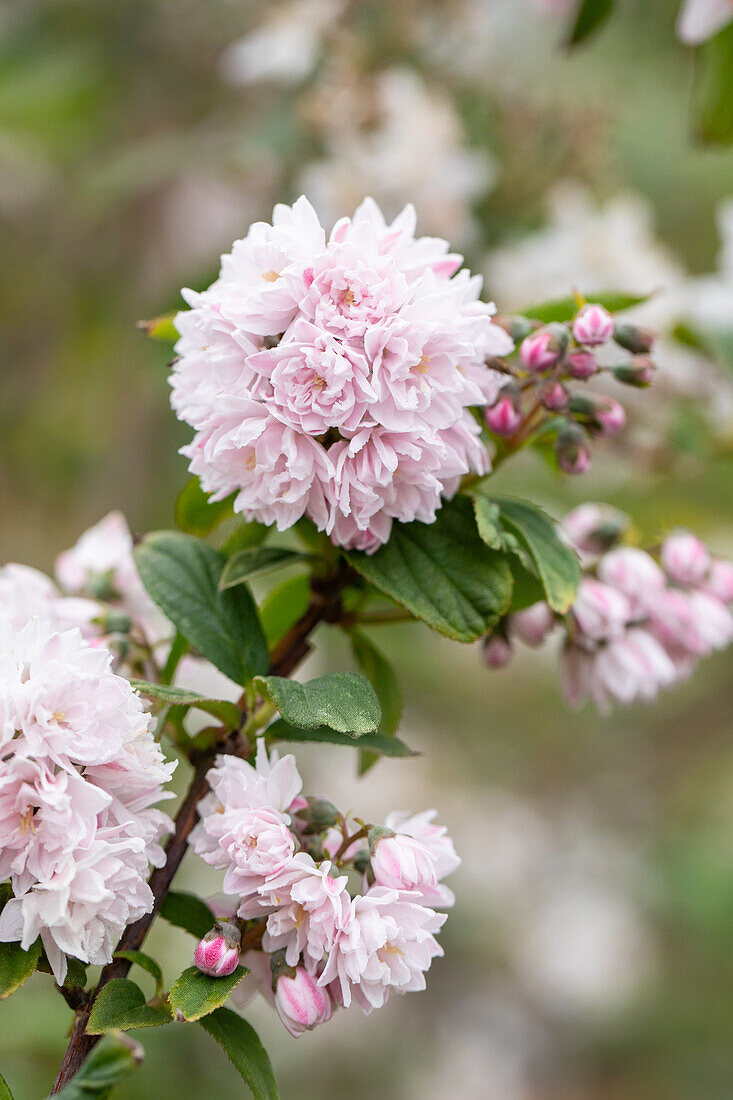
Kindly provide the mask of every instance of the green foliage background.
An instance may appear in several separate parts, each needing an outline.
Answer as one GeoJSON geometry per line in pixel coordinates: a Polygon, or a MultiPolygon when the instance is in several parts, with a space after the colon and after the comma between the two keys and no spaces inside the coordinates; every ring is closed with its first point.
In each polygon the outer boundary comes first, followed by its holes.
{"type": "MultiPolygon", "coordinates": [[[[242,197],[242,233],[254,217],[268,217],[273,202],[291,199],[295,170],[318,151],[304,118],[305,87],[284,91],[268,84],[237,91],[223,83],[216,64],[223,48],[262,19],[269,4],[213,0],[12,0],[0,9],[0,244],[6,276],[0,307],[4,363],[0,379],[0,561],[17,560],[49,569],[54,556],[110,508],[121,507],[136,531],[172,526],[174,496],[185,481],[185,463],[175,452],[188,436],[167,409],[166,347],[144,339],[134,322],[177,306],[179,285],[206,286],[232,237],[214,227],[194,263],[185,238],[198,228],[170,222],[170,205],[182,186],[224,186],[242,197]]],[[[261,1006],[251,1016],[272,1055],[284,1097],[429,1098],[424,1069],[440,1059],[436,1080],[452,1075],[454,1096],[526,1100],[523,1092],[477,1090],[468,1063],[494,1026],[491,1007],[497,995],[538,1015],[546,1038],[532,1069],[533,1100],[725,1097],[733,1092],[733,689],[725,655],[704,663],[692,680],[656,705],[599,718],[589,711],[571,715],[558,700],[551,663],[522,658],[497,677],[481,669],[476,648],[461,648],[418,627],[399,627],[383,642],[402,672],[407,705],[406,741],[426,754],[420,762],[384,761],[384,773],[414,768],[423,803],[441,805],[441,790],[459,791],[467,812],[482,807],[487,787],[500,789],[551,815],[570,800],[588,807],[597,828],[642,861],[635,900],[654,932],[656,964],[636,1000],[622,1012],[580,1017],[538,1007],[517,984],[494,905],[475,890],[482,844],[464,854],[473,871],[456,883],[460,902],[442,937],[449,961],[434,965],[428,994],[395,1003],[367,1020],[352,1014],[295,1043],[261,1006]]],[[[587,181],[601,197],[627,184],[654,201],[660,233],[695,271],[711,270],[717,249],[714,207],[733,190],[733,151],[692,145],[689,106],[693,59],[671,36],[676,2],[630,0],[588,46],[570,56],[552,41],[532,82],[501,99],[463,79],[458,58],[452,93],[472,145],[489,147],[503,169],[497,188],[476,205],[481,236],[468,260],[542,222],[543,196],[555,180],[571,176],[587,181]]],[[[557,482],[537,458],[527,457],[497,475],[496,493],[528,494],[558,515],[579,500],[600,495],[630,510],[649,540],[673,521],[694,525],[722,551],[731,549],[732,463],[725,457],[616,481],[604,467],[572,484],[557,482]]],[[[0,1069],[19,1100],[37,1100],[53,1078],[65,1041],[69,1010],[38,975],[0,1011],[0,1069]]],[[[118,1095],[138,1099],[239,1094],[236,1074],[200,1029],[170,1027],[145,1034],[146,1065],[118,1095]]],[[[453,3],[368,0],[352,5],[346,17],[360,62],[367,70],[397,61],[429,71],[403,33],[412,20],[434,36],[456,16],[453,3]]],[[[192,946],[184,933],[165,927],[152,940],[170,981],[192,946]]],[[[206,889],[195,868],[188,867],[181,883],[206,889]]]]}

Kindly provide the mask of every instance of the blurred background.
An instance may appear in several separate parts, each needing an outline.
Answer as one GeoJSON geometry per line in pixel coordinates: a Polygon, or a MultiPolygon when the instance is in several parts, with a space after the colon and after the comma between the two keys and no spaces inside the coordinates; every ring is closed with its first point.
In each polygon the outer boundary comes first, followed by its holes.
{"type": "MultiPolygon", "coordinates": [[[[733,151],[694,145],[689,107],[694,58],[673,36],[677,0],[628,0],[596,37],[571,54],[562,44],[571,5],[560,0],[270,0],[7,0],[0,9],[0,244],[7,273],[0,305],[5,360],[0,378],[0,558],[50,569],[55,556],[111,508],[122,508],[135,531],[173,525],[173,500],[186,479],[186,462],[175,453],[188,436],[169,411],[166,378],[169,347],[144,339],[135,322],[178,307],[180,286],[205,287],[218,272],[218,255],[255,220],[305,191],[327,223],[371,193],[392,216],[409,200],[416,204],[421,232],[449,237],[504,311],[579,291],[657,292],[637,316],[661,333],[659,383],[636,399],[628,433],[584,478],[560,481],[535,455],[501,469],[496,487],[542,501],[558,517],[581,499],[605,499],[632,513],[642,542],[681,522],[698,530],[718,554],[733,553],[732,402],[733,318],[733,151]]],[[[425,754],[416,761],[387,761],[361,783],[348,750],[322,748],[318,791],[366,815],[436,805],[465,862],[452,882],[459,899],[442,936],[447,958],[434,963],[426,995],[398,998],[369,1019],[354,1010],[295,1042],[262,1003],[250,1015],[271,1054],[285,1099],[496,1100],[721,1100],[733,1094],[733,685],[725,654],[702,664],[693,679],[655,704],[599,717],[590,708],[572,714],[559,699],[552,653],[522,657],[498,674],[482,668],[478,647],[455,647],[412,625],[375,636],[399,665],[407,699],[405,739],[425,754]]],[[[0,1067],[18,1100],[39,1100],[54,1079],[70,1014],[38,975],[0,1011],[0,1067]]],[[[118,1095],[139,1100],[241,1094],[239,1079],[203,1031],[172,1028],[145,1034],[146,1065],[118,1095]]],[[[154,947],[172,981],[193,946],[181,932],[161,927],[154,947]]],[[[183,866],[181,885],[214,891],[197,867],[183,866]]],[[[337,650],[325,629],[316,665],[337,650]]],[[[315,776],[311,756],[299,752],[306,776],[315,776]]]]}

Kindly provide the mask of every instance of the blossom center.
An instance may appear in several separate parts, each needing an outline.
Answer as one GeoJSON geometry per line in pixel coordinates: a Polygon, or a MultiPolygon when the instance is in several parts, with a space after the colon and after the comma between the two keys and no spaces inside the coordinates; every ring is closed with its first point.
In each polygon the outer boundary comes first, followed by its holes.
{"type": "Polygon", "coordinates": [[[262,279],[268,282],[273,283],[279,279],[280,273],[273,270],[268,270],[261,275],[262,279]]]}

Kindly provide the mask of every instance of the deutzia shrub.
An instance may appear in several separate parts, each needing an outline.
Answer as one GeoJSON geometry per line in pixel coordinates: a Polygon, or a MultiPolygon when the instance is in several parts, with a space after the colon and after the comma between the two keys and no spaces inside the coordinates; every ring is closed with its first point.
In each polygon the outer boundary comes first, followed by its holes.
{"type": "Polygon", "coordinates": [[[195,434],[183,450],[192,475],[175,502],[176,529],[134,538],[122,514],[111,512],[57,558],[55,578],[12,562],[0,572],[0,994],[12,994],[37,969],[52,973],[75,1018],[52,1094],[72,1099],[93,1090],[103,1064],[105,1095],[139,1063],[141,1051],[118,1038],[126,1030],[196,1022],[222,1046],[255,1097],[278,1096],[271,1062],[246,1018],[251,996],[262,993],[291,1035],[300,1036],[355,1005],[369,1015],[394,995],[423,990],[432,962],[444,954],[438,937],[455,898],[445,880],[461,861],[434,811],[393,811],[374,821],[303,792],[295,756],[279,746],[307,742],[325,752],[351,749],[363,776],[382,758],[413,755],[400,734],[402,703],[398,677],[369,630],[375,624],[418,623],[454,641],[478,644],[492,669],[508,664],[518,643],[536,647],[557,640],[563,688],[571,705],[590,699],[600,708],[652,698],[690,673],[698,659],[732,639],[733,568],[689,531],[665,530],[654,547],[636,546],[627,518],[604,505],[582,505],[559,524],[531,500],[495,494],[491,473],[527,447],[560,474],[582,475],[596,450],[624,430],[624,404],[597,384],[645,390],[665,367],[653,361],[654,334],[623,321],[619,294],[563,299],[532,308],[529,315],[497,316],[446,241],[418,236],[411,206],[389,225],[371,199],[326,233],[305,198],[251,228],[223,259],[219,278],[203,292],[184,291],[189,310],[144,324],[152,335],[173,342],[172,407],[195,434]],[[189,964],[171,982],[143,948],[157,916],[192,935],[189,964]],[[344,655],[337,669],[303,682],[293,678],[321,623],[336,630],[344,655]],[[175,890],[175,875],[188,850],[220,874],[221,893],[209,900],[175,890]],[[188,782],[173,822],[160,809],[177,756],[188,782]],[[144,968],[157,984],[150,999],[129,972],[144,968]]]}

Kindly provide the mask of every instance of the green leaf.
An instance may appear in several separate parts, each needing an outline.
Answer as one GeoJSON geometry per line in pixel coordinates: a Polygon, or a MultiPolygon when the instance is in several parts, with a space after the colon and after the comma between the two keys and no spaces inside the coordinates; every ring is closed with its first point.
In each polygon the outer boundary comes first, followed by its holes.
{"type": "Polygon", "coordinates": [[[0,1074],[0,1100],[13,1100],[13,1096],[7,1083],[4,1078],[0,1074]]]}
{"type": "Polygon", "coordinates": [[[395,524],[389,541],[372,556],[353,551],[346,554],[350,564],[371,583],[401,604],[435,630],[458,641],[471,642],[487,632],[505,612],[511,600],[511,574],[505,556],[486,547],[478,534],[470,500],[460,496],[443,505],[434,524],[395,524]]]}
{"type": "Polygon", "coordinates": [[[204,901],[193,894],[180,891],[168,891],[160,907],[160,915],[170,923],[187,931],[198,939],[203,938],[214,926],[216,922],[216,917],[204,901]]]}
{"type": "Polygon", "coordinates": [[[301,729],[312,730],[324,725],[335,731],[355,736],[377,731],[381,718],[381,710],[375,690],[365,677],[355,673],[345,672],[325,675],[303,684],[285,677],[270,676],[256,678],[256,687],[269,697],[287,722],[301,729]]]}
{"type": "Polygon", "coordinates": [[[699,70],[696,76],[695,98],[695,122],[696,136],[704,142],[730,144],[733,140],[733,24],[724,29],[698,49],[699,70]]]}
{"type": "Polygon", "coordinates": [[[614,0],[581,0],[568,40],[568,45],[576,45],[585,39],[600,27],[603,22],[610,16],[614,6],[614,0]]]}
{"type": "Polygon", "coordinates": [[[158,963],[150,956],[140,951],[132,950],[119,950],[114,953],[114,957],[125,959],[147,971],[155,979],[155,988],[156,996],[161,995],[163,988],[163,973],[158,963]]]}
{"type": "Polygon", "coordinates": [[[20,943],[12,942],[0,942],[0,999],[4,999],[20,988],[36,969],[41,953],[41,942],[39,937],[27,952],[21,949],[20,943]]]}
{"type": "Polygon", "coordinates": [[[215,1040],[222,1048],[252,1093],[256,1100],[279,1100],[279,1093],[269,1058],[254,1029],[241,1017],[229,1009],[221,1007],[198,1022],[215,1040]]]}
{"type": "Polygon", "coordinates": [[[510,610],[513,612],[523,610],[546,598],[545,590],[539,578],[524,565],[519,557],[513,557],[510,562],[511,569],[514,583],[511,606],[510,610]]]}
{"type": "Polygon", "coordinates": [[[228,557],[242,549],[258,546],[264,542],[273,529],[255,521],[246,521],[240,523],[224,542],[221,548],[222,552],[228,557]]]}
{"type": "Polygon", "coordinates": [[[260,611],[262,624],[268,644],[272,646],[281,639],[294,624],[303,616],[310,602],[311,592],[308,575],[297,575],[286,580],[264,598],[260,611]]]}
{"type": "Polygon", "coordinates": [[[267,671],[269,656],[254,602],[245,585],[221,593],[217,588],[226,558],[222,554],[192,536],[174,532],[158,532],[147,536],[135,550],[135,560],[146,590],[189,642],[206,658],[234,682],[245,684],[257,673],[267,671]]]}
{"type": "Polygon", "coordinates": [[[168,1010],[147,1005],[144,993],[136,983],[128,979],[113,979],[103,986],[95,999],[87,1025],[87,1031],[91,1034],[102,1034],[112,1031],[124,1031],[136,1028],[156,1027],[173,1022],[168,1010]]]}
{"type": "Polygon", "coordinates": [[[140,1065],[143,1059],[143,1047],[125,1036],[108,1036],[95,1046],[72,1080],[57,1095],[60,1100],[105,1100],[111,1095],[112,1089],[140,1065]]]}
{"type": "MultiPolygon", "coordinates": [[[[531,306],[521,311],[521,315],[544,323],[570,321],[578,311],[578,303],[574,296],[563,297],[540,304],[531,306]]],[[[647,301],[651,295],[637,295],[618,292],[606,292],[581,296],[591,302],[603,305],[609,312],[614,313],[628,309],[647,301]]]]}
{"type": "Polygon", "coordinates": [[[580,577],[580,566],[577,556],[559,537],[555,523],[541,508],[527,501],[494,498],[499,506],[502,524],[512,533],[529,556],[543,585],[545,596],[550,607],[558,613],[565,613],[574,601],[580,577]]]}
{"type": "Polygon", "coordinates": [[[202,973],[196,966],[189,967],[183,972],[170,990],[169,1001],[174,1015],[189,1021],[195,1021],[217,1009],[225,1002],[231,992],[243,977],[250,972],[240,964],[230,975],[215,977],[202,973]]]}
{"type": "Polygon", "coordinates": [[[524,555],[521,547],[516,537],[502,525],[501,512],[498,504],[477,492],[472,495],[477,528],[482,541],[490,548],[508,553],[524,555]]]}
{"type": "Polygon", "coordinates": [[[229,558],[225,566],[220,579],[219,586],[222,590],[241,584],[254,574],[284,565],[307,560],[307,556],[299,552],[279,547],[273,547],[261,546],[238,551],[229,558]]]}
{"type": "Polygon", "coordinates": [[[170,343],[175,343],[178,339],[179,335],[174,323],[176,312],[171,312],[152,319],[138,322],[137,327],[146,333],[151,338],[170,343]]]}
{"type": "Polygon", "coordinates": [[[184,532],[195,535],[203,536],[209,533],[222,522],[233,515],[234,493],[222,501],[212,502],[208,494],[202,491],[198,477],[191,477],[177,497],[174,515],[176,525],[184,532]]]}
{"type": "Polygon", "coordinates": [[[212,699],[201,696],[197,693],[182,688],[135,679],[131,679],[130,683],[135,690],[149,698],[169,706],[191,706],[212,715],[221,721],[230,729],[237,729],[243,716],[236,704],[226,700],[212,699]]]}
{"type": "MultiPolygon", "coordinates": [[[[378,735],[390,738],[395,736],[402,716],[403,706],[402,693],[392,665],[372,641],[359,631],[354,629],[350,633],[352,648],[357,663],[374,687],[382,712],[382,717],[378,735]]],[[[362,751],[359,760],[359,773],[364,774],[377,760],[380,753],[362,751]]]]}
{"type": "Polygon", "coordinates": [[[305,743],[312,742],[327,743],[354,748],[394,758],[406,757],[418,755],[396,736],[389,736],[379,733],[370,733],[357,736],[337,732],[325,726],[321,726],[314,730],[306,730],[295,728],[280,718],[268,727],[266,734],[268,740],[277,741],[305,743]]]}

